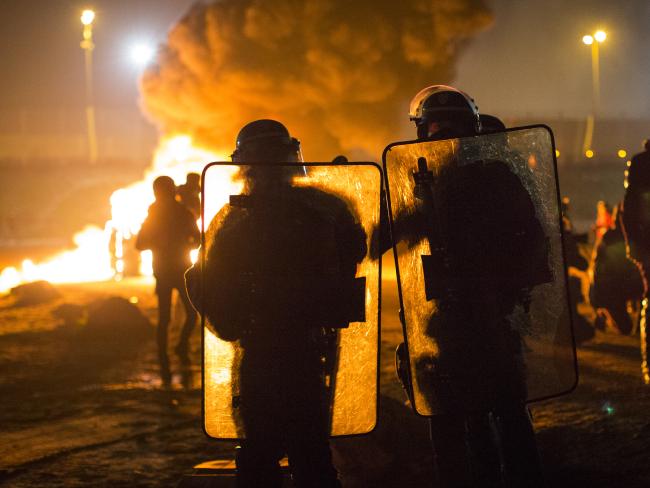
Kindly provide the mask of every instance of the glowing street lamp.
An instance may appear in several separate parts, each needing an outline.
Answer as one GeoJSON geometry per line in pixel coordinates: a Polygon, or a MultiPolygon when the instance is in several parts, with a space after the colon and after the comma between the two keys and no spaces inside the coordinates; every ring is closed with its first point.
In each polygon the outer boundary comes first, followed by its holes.
{"type": "Polygon", "coordinates": [[[595,118],[599,110],[600,100],[599,50],[599,44],[604,42],[608,35],[602,30],[597,30],[596,33],[584,35],[581,41],[586,45],[591,46],[592,70],[592,107],[590,116],[587,119],[587,124],[583,147],[583,152],[586,154],[592,147],[595,118]]]}
{"type": "Polygon", "coordinates": [[[600,30],[598,30],[594,35],[594,39],[599,43],[605,42],[607,35],[604,31],[600,30]]]}
{"type": "Polygon", "coordinates": [[[81,21],[84,26],[90,26],[92,23],[95,17],[95,12],[92,10],[87,9],[83,11],[81,16],[80,19],[81,21]]]}
{"type": "Polygon", "coordinates": [[[86,102],[86,116],[88,137],[89,159],[92,165],[97,161],[97,144],[93,98],[92,79],[92,53],[94,46],[92,35],[92,26],[95,19],[95,11],[87,9],[82,12],[80,19],[83,26],[82,40],[80,45],[84,52],[85,62],[86,102]]]}
{"type": "Polygon", "coordinates": [[[130,54],[131,60],[138,66],[143,67],[147,65],[153,59],[155,52],[154,48],[147,44],[142,43],[132,46],[130,54]]]}

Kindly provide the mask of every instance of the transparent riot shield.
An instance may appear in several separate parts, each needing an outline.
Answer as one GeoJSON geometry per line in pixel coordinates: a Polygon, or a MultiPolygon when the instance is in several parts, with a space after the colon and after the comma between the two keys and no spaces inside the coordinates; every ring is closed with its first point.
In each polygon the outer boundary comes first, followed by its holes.
{"type": "Polygon", "coordinates": [[[538,401],[571,391],[577,383],[576,359],[566,281],[554,144],[550,129],[544,126],[532,126],[467,138],[422,142],[417,141],[393,143],[385,149],[383,158],[404,331],[415,412],[428,416],[451,411],[495,408],[513,401],[538,401]]]}
{"type": "Polygon", "coordinates": [[[380,226],[381,169],[375,163],[314,163],[274,165],[219,163],[208,164],[202,175],[202,246],[194,286],[188,281],[188,287],[201,312],[203,328],[204,427],[209,436],[222,439],[244,438],[255,428],[296,418],[313,424],[324,421],[332,436],[366,434],[375,428],[377,410],[380,279],[380,261],[369,257],[370,237],[380,226]]]}

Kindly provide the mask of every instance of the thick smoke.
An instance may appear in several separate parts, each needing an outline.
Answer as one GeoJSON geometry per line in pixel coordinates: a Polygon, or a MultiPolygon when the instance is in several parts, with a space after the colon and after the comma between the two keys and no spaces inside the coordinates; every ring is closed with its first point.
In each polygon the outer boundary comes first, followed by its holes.
{"type": "Polygon", "coordinates": [[[222,151],[232,150],[237,131],[247,122],[260,118],[277,118],[302,142],[306,159],[328,160],[338,153],[376,158],[386,143],[403,135],[409,100],[418,90],[429,84],[449,82],[453,78],[455,61],[467,40],[491,22],[491,15],[483,0],[282,0],[223,0],[208,4],[196,4],[170,32],[167,44],[161,47],[156,64],[146,71],[142,80],[143,102],[145,109],[165,133],[189,133],[203,146],[222,151]]]}

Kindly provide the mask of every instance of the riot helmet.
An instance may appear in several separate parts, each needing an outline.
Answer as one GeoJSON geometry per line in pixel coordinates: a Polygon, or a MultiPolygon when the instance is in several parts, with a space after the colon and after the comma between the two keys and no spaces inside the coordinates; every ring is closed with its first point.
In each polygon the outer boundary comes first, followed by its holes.
{"type": "Polygon", "coordinates": [[[280,122],[269,119],[261,119],[246,124],[240,131],[236,140],[236,148],[231,157],[234,162],[262,162],[273,163],[302,162],[301,148],[299,140],[290,136],[288,129],[280,122]]]}
{"type": "Polygon", "coordinates": [[[423,89],[415,95],[410,104],[409,117],[416,125],[418,139],[424,139],[429,138],[440,139],[474,135],[481,132],[481,122],[477,106],[472,98],[467,94],[455,88],[444,85],[433,85],[423,89]]]}
{"type": "Polygon", "coordinates": [[[245,164],[240,167],[239,176],[242,177],[249,189],[254,187],[260,190],[272,188],[284,184],[290,183],[294,176],[306,176],[306,169],[303,165],[297,164],[293,168],[285,163],[302,163],[303,159],[299,140],[291,136],[287,128],[280,122],[268,119],[261,119],[246,124],[240,131],[237,137],[235,150],[231,156],[233,162],[245,164]]]}
{"type": "Polygon", "coordinates": [[[486,114],[480,114],[479,117],[481,125],[481,132],[483,133],[500,132],[506,130],[505,124],[497,117],[492,115],[486,114]]]}

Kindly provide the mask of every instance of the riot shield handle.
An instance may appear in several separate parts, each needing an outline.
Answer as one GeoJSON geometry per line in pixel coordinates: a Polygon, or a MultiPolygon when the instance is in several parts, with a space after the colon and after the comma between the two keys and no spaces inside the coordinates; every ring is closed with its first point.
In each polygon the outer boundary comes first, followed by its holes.
{"type": "Polygon", "coordinates": [[[414,192],[417,199],[423,200],[428,203],[427,200],[432,200],[431,186],[434,182],[433,173],[428,167],[427,159],[424,157],[418,157],[417,170],[413,172],[413,177],[415,184],[414,192]]]}
{"type": "Polygon", "coordinates": [[[420,156],[417,161],[417,171],[413,171],[414,189],[414,197],[422,202],[421,207],[423,211],[426,228],[426,235],[429,243],[430,255],[421,255],[425,284],[425,295],[427,300],[438,299],[447,294],[448,289],[447,276],[448,263],[446,263],[446,249],[440,239],[439,233],[441,225],[441,219],[436,206],[433,191],[434,178],[433,171],[429,170],[427,159],[420,156]]]}

